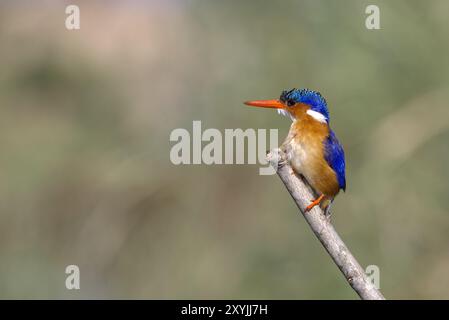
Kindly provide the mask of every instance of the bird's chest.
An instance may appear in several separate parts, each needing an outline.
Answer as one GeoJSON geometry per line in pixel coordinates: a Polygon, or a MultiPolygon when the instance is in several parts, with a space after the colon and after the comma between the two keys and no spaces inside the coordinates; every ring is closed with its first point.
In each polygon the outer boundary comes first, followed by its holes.
{"type": "Polygon", "coordinates": [[[290,163],[295,170],[296,171],[306,176],[312,176],[320,167],[324,165],[324,149],[323,142],[329,131],[323,125],[305,121],[294,121],[291,127],[288,135],[283,145],[284,150],[290,163]]]}

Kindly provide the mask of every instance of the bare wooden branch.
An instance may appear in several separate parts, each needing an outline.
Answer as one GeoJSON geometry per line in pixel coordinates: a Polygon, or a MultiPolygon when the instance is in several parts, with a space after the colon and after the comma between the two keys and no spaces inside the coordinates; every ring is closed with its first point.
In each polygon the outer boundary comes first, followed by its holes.
{"type": "Polygon", "coordinates": [[[381,293],[368,278],[363,269],[351,253],[334,228],[330,221],[325,215],[322,209],[317,206],[307,213],[304,209],[310,204],[310,200],[315,198],[315,194],[306,182],[300,177],[296,175],[291,167],[285,159],[285,154],[279,149],[273,149],[267,156],[269,162],[275,169],[300,210],[313,231],[341,271],[350,285],[363,300],[383,300],[385,299],[381,293]]]}

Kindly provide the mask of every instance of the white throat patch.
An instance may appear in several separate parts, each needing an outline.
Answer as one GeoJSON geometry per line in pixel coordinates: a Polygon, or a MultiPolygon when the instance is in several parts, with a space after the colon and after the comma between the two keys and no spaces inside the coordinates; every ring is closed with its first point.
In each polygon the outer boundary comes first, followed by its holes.
{"type": "Polygon", "coordinates": [[[280,114],[290,118],[293,122],[294,121],[294,117],[291,114],[291,113],[284,109],[277,109],[277,112],[280,114]]]}
{"type": "Polygon", "coordinates": [[[309,109],[306,113],[312,117],[316,120],[322,123],[326,123],[327,121],[326,117],[321,113],[309,109]]]}

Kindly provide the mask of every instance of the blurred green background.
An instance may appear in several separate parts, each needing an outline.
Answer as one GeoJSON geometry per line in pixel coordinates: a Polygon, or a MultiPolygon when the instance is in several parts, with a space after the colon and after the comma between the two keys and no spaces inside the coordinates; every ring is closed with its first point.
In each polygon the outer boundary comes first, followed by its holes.
{"type": "Polygon", "coordinates": [[[259,176],[259,165],[173,165],[169,160],[171,130],[179,128],[191,129],[193,120],[200,120],[205,128],[279,128],[279,139],[286,135],[290,121],[270,111],[244,108],[242,100],[276,98],[284,88],[306,87],[321,91],[328,101],[333,127],[346,149],[348,189],[333,204],[333,223],[362,265],[378,265],[381,289],[387,298],[449,299],[449,172],[446,167],[449,161],[449,2],[444,0],[416,1],[234,1],[1,1],[0,12],[0,298],[169,298],[358,299],[310,230],[277,176],[259,176]],[[65,6],[76,3],[81,9],[81,30],[65,30],[65,6]],[[65,267],[71,263],[81,267],[81,290],[65,289],[65,267]],[[365,29],[365,8],[369,3],[380,6],[381,30],[365,29]]]}

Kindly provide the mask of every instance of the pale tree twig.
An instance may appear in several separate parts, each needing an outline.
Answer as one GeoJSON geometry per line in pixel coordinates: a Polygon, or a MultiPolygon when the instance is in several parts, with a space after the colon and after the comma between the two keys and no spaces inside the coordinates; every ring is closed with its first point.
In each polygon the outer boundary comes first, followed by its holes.
{"type": "Polygon", "coordinates": [[[281,179],[308,223],[315,234],[341,271],[350,285],[363,300],[383,300],[385,299],[381,293],[368,278],[360,265],[351,253],[334,228],[329,219],[325,215],[322,209],[317,206],[308,212],[305,212],[305,208],[310,204],[310,200],[315,197],[314,192],[302,178],[295,174],[292,168],[285,160],[285,154],[279,149],[273,149],[268,155],[267,159],[274,168],[281,179]]]}

